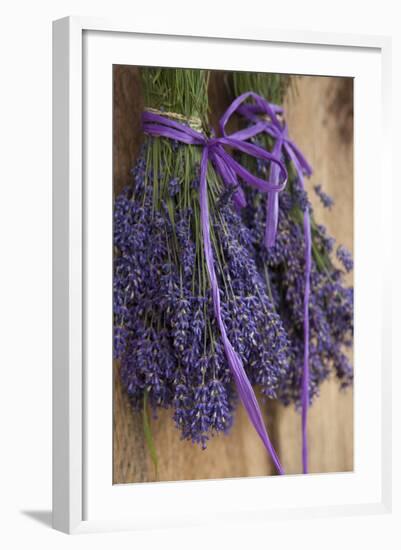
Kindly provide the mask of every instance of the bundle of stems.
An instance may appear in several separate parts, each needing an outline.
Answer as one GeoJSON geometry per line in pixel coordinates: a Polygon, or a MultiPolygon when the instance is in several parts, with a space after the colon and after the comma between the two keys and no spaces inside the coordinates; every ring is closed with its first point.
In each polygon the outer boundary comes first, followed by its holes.
{"type": "MultiPolygon", "coordinates": [[[[155,412],[161,407],[171,408],[174,420],[183,437],[206,447],[208,438],[218,432],[227,432],[232,425],[237,396],[216,321],[204,251],[199,198],[199,173],[202,150],[198,146],[181,144],[171,139],[147,136],[140,156],[132,172],[132,182],[116,200],[114,220],[114,348],[116,357],[120,359],[121,379],[135,408],[143,407],[144,397],[155,412]]],[[[266,396],[275,397],[288,367],[288,340],[283,325],[273,306],[255,262],[254,251],[249,245],[251,237],[232,201],[232,190],[226,188],[210,162],[207,171],[207,189],[210,218],[210,234],[224,320],[230,340],[243,361],[249,378],[253,384],[259,385],[266,396]]],[[[187,125],[208,135],[208,73],[203,70],[144,68],[141,73],[146,108],[187,125]]]]}
{"type": "Polygon", "coordinates": [[[295,90],[295,80],[288,75],[273,73],[236,72],[231,74],[231,88],[235,97],[237,97],[246,92],[252,91],[265,98],[272,104],[282,105],[285,95],[289,89],[295,90]]]}

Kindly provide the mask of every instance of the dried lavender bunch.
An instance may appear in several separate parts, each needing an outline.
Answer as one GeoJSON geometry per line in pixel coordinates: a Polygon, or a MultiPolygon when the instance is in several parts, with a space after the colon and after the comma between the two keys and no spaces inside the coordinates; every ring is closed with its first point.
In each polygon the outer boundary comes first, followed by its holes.
{"type": "MultiPolygon", "coordinates": [[[[285,191],[280,194],[280,206],[277,239],[274,248],[266,249],[263,243],[266,217],[266,198],[251,189],[246,191],[247,205],[242,214],[244,222],[250,231],[258,270],[263,278],[269,294],[284,325],[291,343],[291,365],[281,383],[278,396],[286,404],[300,402],[304,345],[303,322],[303,302],[305,279],[305,247],[303,225],[303,212],[308,209],[312,222],[312,253],[311,292],[309,312],[310,322],[310,381],[309,394],[311,401],[318,393],[320,385],[333,371],[339,380],[342,388],[351,385],[353,378],[353,370],[346,352],[352,347],[353,331],[353,290],[344,284],[344,271],[336,268],[331,259],[335,247],[334,239],[328,235],[325,227],[315,222],[311,204],[306,193],[302,188],[291,164],[287,158],[287,166],[290,178],[285,191]]],[[[277,75],[246,73],[233,73],[232,80],[236,95],[251,89],[264,96],[272,103],[281,104],[289,80],[277,75]]],[[[240,162],[267,178],[269,167],[261,161],[255,162],[241,155],[240,162]]],[[[343,246],[338,246],[336,254],[346,272],[354,268],[351,256],[343,246]]],[[[261,134],[253,139],[254,143],[271,151],[275,141],[266,134],[261,134]]],[[[314,188],[325,208],[332,208],[333,202],[320,185],[314,188]]]]}
{"type": "MultiPolygon", "coordinates": [[[[205,261],[201,231],[198,187],[200,152],[198,148],[163,139],[148,139],[132,173],[132,184],[115,200],[114,221],[114,352],[120,363],[121,379],[135,409],[142,406],[145,393],[152,408],[167,407],[172,409],[174,421],[184,437],[205,447],[209,436],[219,432],[227,432],[232,425],[236,394],[215,319],[205,261]]],[[[210,165],[208,171],[208,186],[211,221],[210,231],[215,255],[215,268],[219,281],[223,314],[230,340],[243,359],[249,378],[269,397],[276,396],[289,367],[289,341],[282,322],[277,314],[256,266],[254,252],[248,245],[251,237],[232,205],[231,197],[210,165]]],[[[155,91],[147,95],[153,106],[170,92],[166,82],[180,82],[180,86],[193,85],[200,75],[168,74],[164,80],[164,71],[153,70],[143,77],[154,85],[158,78],[162,81],[160,97],[155,91]]],[[[202,101],[196,103],[196,115],[206,116],[202,101]]],[[[166,109],[178,108],[179,101],[168,98],[166,109]]],[[[182,110],[189,118],[194,113],[187,104],[182,110]]]]}

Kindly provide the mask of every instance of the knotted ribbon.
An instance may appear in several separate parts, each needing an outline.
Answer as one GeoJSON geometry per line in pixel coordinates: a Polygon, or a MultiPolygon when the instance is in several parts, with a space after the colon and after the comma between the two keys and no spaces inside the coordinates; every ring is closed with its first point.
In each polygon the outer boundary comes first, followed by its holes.
{"type": "MultiPolygon", "coordinates": [[[[155,113],[144,111],[143,116],[143,129],[146,134],[156,137],[162,137],[175,140],[182,143],[202,147],[202,152],[200,170],[200,207],[203,244],[207,267],[212,293],[214,312],[221,335],[225,354],[237,388],[239,396],[255,429],[271,457],[274,464],[279,474],[285,474],[280,461],[267,433],[262,414],[253,389],[247,376],[240,356],[234,349],[228,337],[226,329],[221,313],[220,292],[214,266],[214,257],[210,234],[210,222],[208,196],[207,173],[208,162],[212,162],[216,171],[227,186],[236,186],[235,201],[240,206],[245,204],[243,191],[239,186],[239,179],[249,185],[258,189],[263,192],[277,193],[284,189],[288,175],[284,164],[277,156],[253,144],[234,137],[225,135],[225,129],[226,123],[241,103],[254,95],[250,92],[243,94],[232,103],[220,121],[220,125],[224,133],[223,137],[209,137],[195,130],[188,126],[155,113]],[[240,164],[225,150],[226,146],[255,158],[270,162],[277,165],[277,173],[274,181],[259,178],[247,170],[240,164]]],[[[267,224],[271,225],[272,221],[267,218],[267,224]]]]}
{"type": "MultiPolygon", "coordinates": [[[[253,124],[245,129],[230,135],[232,139],[246,140],[264,132],[275,138],[273,153],[279,160],[285,155],[293,162],[301,188],[304,189],[304,177],[312,175],[312,169],[300,151],[288,135],[288,128],[286,124],[281,122],[279,117],[284,113],[282,107],[269,103],[265,98],[251,92],[251,96],[254,100],[254,104],[239,104],[235,110],[253,124]]],[[[302,377],[301,406],[302,428],[302,454],[303,472],[308,473],[307,419],[309,404],[309,309],[310,291],[310,279],[312,255],[312,246],[310,216],[307,207],[303,217],[303,226],[305,243],[304,306],[303,332],[304,336],[304,351],[302,377]]],[[[270,223],[266,225],[265,236],[265,245],[269,247],[274,246],[277,229],[279,207],[278,190],[272,190],[267,192],[267,217],[270,223]]],[[[271,164],[270,169],[270,178],[275,185],[279,177],[275,164],[271,164]]],[[[225,135],[225,124],[221,124],[220,128],[223,135],[225,135]]]]}

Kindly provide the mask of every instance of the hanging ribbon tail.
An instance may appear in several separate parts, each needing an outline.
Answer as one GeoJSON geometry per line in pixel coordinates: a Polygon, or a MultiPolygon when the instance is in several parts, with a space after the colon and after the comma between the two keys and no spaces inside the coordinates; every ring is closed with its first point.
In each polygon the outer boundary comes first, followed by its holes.
{"type": "MultiPolygon", "coordinates": [[[[301,420],[302,442],[302,461],[303,473],[307,474],[309,470],[308,463],[308,441],[307,426],[309,407],[309,394],[310,372],[309,366],[310,346],[310,324],[309,313],[310,291],[311,266],[312,262],[312,243],[310,214],[308,209],[304,212],[303,219],[303,224],[305,248],[304,257],[305,262],[304,285],[304,307],[303,316],[304,352],[302,372],[301,401],[301,420]]],[[[309,176],[312,174],[312,169],[299,149],[287,137],[285,144],[285,149],[288,156],[292,162],[297,173],[301,187],[305,189],[304,180],[304,175],[309,176]]],[[[288,136],[287,128],[285,128],[285,135],[288,136]]]]}
{"type": "MultiPolygon", "coordinates": [[[[303,224],[305,248],[304,257],[305,262],[304,285],[304,318],[303,323],[304,345],[304,352],[302,372],[301,403],[302,446],[302,462],[304,475],[308,473],[308,446],[307,425],[309,406],[309,391],[310,373],[309,366],[310,344],[310,324],[309,313],[310,291],[311,266],[312,262],[312,243],[310,214],[308,209],[304,211],[303,220],[303,224]]],[[[304,180],[304,175],[311,176],[312,170],[310,166],[299,150],[290,140],[285,142],[286,153],[293,163],[297,173],[301,187],[305,189],[304,180]]]]}
{"type": "Polygon", "coordinates": [[[226,334],[224,324],[223,326],[219,323],[221,332],[226,356],[236,385],[239,396],[257,433],[261,439],[271,458],[279,474],[283,476],[284,472],[278,457],[268,435],[260,408],[256,396],[247,376],[240,358],[233,348],[226,334]]]}
{"type": "Polygon", "coordinates": [[[220,292],[214,266],[214,260],[210,234],[210,225],[209,210],[207,190],[207,166],[209,153],[207,147],[205,147],[202,154],[200,177],[200,197],[201,225],[202,229],[204,250],[207,268],[211,286],[215,316],[222,338],[225,354],[236,385],[239,396],[254,427],[271,457],[279,474],[285,474],[277,455],[270,441],[264,423],[262,414],[253,389],[246,374],[241,360],[238,354],[235,352],[227,335],[226,328],[221,313],[220,292]]]}
{"type": "MultiPolygon", "coordinates": [[[[310,324],[309,313],[310,291],[311,266],[312,262],[312,243],[310,214],[308,209],[304,212],[303,219],[303,224],[305,248],[304,255],[305,264],[304,283],[304,307],[303,316],[304,352],[302,372],[301,401],[302,451],[302,465],[304,474],[308,474],[308,444],[307,425],[309,406],[309,393],[310,373],[309,366],[310,344],[310,324]]],[[[301,153],[292,142],[287,141],[285,145],[287,154],[293,163],[297,173],[301,187],[305,189],[304,180],[304,174],[309,176],[313,173],[311,168],[301,153]]]]}

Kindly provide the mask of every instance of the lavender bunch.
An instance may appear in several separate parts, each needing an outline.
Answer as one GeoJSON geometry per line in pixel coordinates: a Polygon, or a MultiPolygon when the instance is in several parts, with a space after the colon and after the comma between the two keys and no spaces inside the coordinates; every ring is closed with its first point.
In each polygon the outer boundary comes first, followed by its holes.
{"type": "MultiPolygon", "coordinates": [[[[325,227],[315,222],[312,207],[307,194],[300,185],[291,163],[287,160],[287,168],[290,176],[286,189],[280,193],[278,229],[275,246],[267,250],[263,243],[266,218],[266,199],[257,192],[247,189],[247,206],[242,213],[243,222],[249,231],[256,265],[272,303],[284,326],[290,342],[290,365],[280,383],[277,395],[284,404],[300,403],[304,346],[303,323],[303,309],[305,261],[305,247],[303,225],[303,213],[307,209],[311,217],[312,231],[312,255],[311,290],[309,310],[310,326],[310,359],[309,363],[310,379],[309,395],[311,400],[318,394],[320,384],[333,372],[340,382],[341,387],[348,387],[353,381],[353,370],[346,352],[352,347],[353,333],[353,290],[344,284],[344,272],[349,272],[353,267],[351,255],[340,245],[335,252],[335,240],[328,235],[325,227]],[[332,260],[335,253],[343,268],[336,268],[332,260]]],[[[251,89],[272,103],[281,105],[286,91],[295,91],[294,80],[274,74],[250,73],[232,73],[232,87],[236,96],[251,89]]],[[[263,177],[268,177],[269,166],[262,161],[253,161],[241,154],[240,162],[263,177]]],[[[275,141],[266,134],[261,134],[253,139],[256,144],[271,151],[275,141]]],[[[333,201],[318,184],[314,189],[325,208],[332,208],[333,201]]]]}
{"type": "MultiPolygon", "coordinates": [[[[132,183],[116,198],[114,214],[114,353],[119,362],[121,379],[134,408],[142,408],[145,395],[154,412],[161,407],[171,409],[174,422],[184,438],[205,447],[210,436],[220,432],[227,433],[232,425],[237,396],[216,321],[205,261],[201,226],[198,183],[201,152],[199,148],[160,138],[147,138],[140,156],[132,172],[132,183]]],[[[210,232],[215,258],[215,269],[219,283],[223,316],[231,343],[240,355],[251,382],[259,386],[266,397],[277,397],[289,368],[291,351],[289,338],[257,267],[255,250],[251,245],[252,236],[233,206],[231,198],[213,167],[208,165],[208,195],[211,223],[210,232]]],[[[152,82],[152,93],[147,94],[147,101],[159,108],[166,102],[165,110],[178,109],[189,118],[194,114],[205,121],[207,108],[202,101],[195,101],[192,106],[172,96],[171,88],[204,86],[206,77],[199,71],[166,70],[152,69],[144,75],[148,88],[152,82]],[[154,85],[160,79],[160,94],[155,93],[154,85]]]]}

